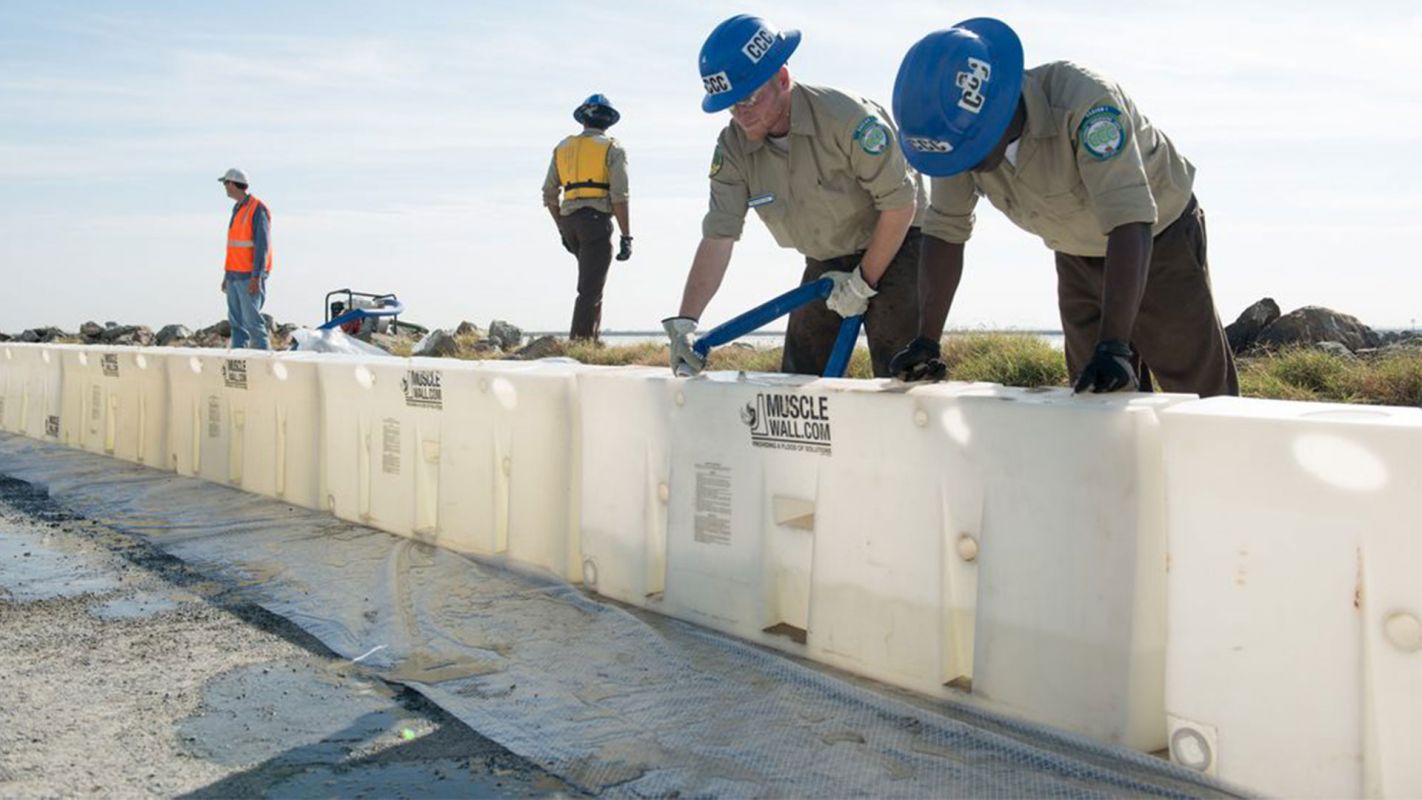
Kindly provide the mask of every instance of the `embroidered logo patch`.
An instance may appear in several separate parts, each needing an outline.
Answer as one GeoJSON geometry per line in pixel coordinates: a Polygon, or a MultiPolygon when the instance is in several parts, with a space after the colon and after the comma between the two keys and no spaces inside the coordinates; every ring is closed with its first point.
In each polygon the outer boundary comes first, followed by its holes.
{"type": "Polygon", "coordinates": [[[721,147],[717,145],[714,151],[709,171],[709,177],[714,178],[719,172],[723,165],[723,155],[721,147]]]}
{"type": "Polygon", "coordinates": [[[882,154],[887,148],[890,140],[888,129],[873,116],[869,116],[864,118],[855,130],[853,137],[867,154],[874,155],[882,154]]]}
{"type": "Polygon", "coordinates": [[[747,206],[752,208],[773,203],[775,199],[775,195],[771,193],[750,198],[747,202],[747,206]]]}
{"type": "Polygon", "coordinates": [[[1098,106],[1087,112],[1079,127],[1078,138],[1081,145],[1090,154],[1098,160],[1107,160],[1118,154],[1127,145],[1127,131],[1120,119],[1122,111],[1110,106],[1098,106]]]}

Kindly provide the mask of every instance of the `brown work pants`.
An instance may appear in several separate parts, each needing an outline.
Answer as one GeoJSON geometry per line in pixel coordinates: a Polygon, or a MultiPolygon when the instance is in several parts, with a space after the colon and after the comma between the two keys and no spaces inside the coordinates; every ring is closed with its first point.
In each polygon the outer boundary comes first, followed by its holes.
{"type": "Polygon", "coordinates": [[[611,215],[586,206],[560,218],[560,231],[571,246],[577,259],[578,269],[577,294],[571,324],[570,339],[596,339],[600,326],[602,296],[613,255],[611,237],[613,228],[611,215]]]}
{"type": "MultiPolygon", "coordinates": [[[[903,243],[876,287],[879,294],[872,298],[864,318],[864,328],[867,335],[874,376],[888,377],[891,358],[916,337],[918,313],[918,265],[920,245],[920,230],[916,227],[910,229],[903,243]]],[[[791,313],[787,327],[781,368],[784,373],[821,375],[829,358],[843,318],[828,308],[823,300],[817,300],[791,313]]],[[[864,254],[861,252],[825,261],[807,258],[802,283],[813,281],[832,271],[853,271],[860,263],[864,254]]]]}
{"type": "MultiPolygon", "coordinates": [[[[1144,295],[1129,342],[1159,386],[1166,392],[1196,393],[1202,397],[1240,394],[1234,360],[1213,301],[1208,269],[1205,215],[1193,198],[1179,218],[1154,238],[1144,295]]],[[[1099,336],[1105,258],[1076,256],[1058,252],[1056,256],[1059,304],[1068,370],[1074,380],[1093,355],[1099,336]]]]}

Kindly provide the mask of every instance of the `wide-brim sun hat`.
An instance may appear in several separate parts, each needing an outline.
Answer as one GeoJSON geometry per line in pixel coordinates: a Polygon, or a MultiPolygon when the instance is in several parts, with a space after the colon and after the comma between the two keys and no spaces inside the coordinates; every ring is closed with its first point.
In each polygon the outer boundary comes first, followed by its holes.
{"type": "Polygon", "coordinates": [[[893,112],[899,127],[900,144],[910,165],[927,176],[942,177],[960,174],[978,165],[996,147],[1010,123],[1020,98],[1023,75],[1023,53],[1020,39],[1010,26],[999,20],[985,17],[966,20],[948,29],[930,33],[909,49],[902,62],[894,85],[893,112]]]}
{"type": "Polygon", "coordinates": [[[801,35],[798,30],[781,31],[765,19],[744,14],[732,17],[719,24],[708,37],[700,52],[699,65],[705,92],[701,107],[707,113],[719,112],[748,97],[773,77],[788,60],[800,43],[801,35]]]}

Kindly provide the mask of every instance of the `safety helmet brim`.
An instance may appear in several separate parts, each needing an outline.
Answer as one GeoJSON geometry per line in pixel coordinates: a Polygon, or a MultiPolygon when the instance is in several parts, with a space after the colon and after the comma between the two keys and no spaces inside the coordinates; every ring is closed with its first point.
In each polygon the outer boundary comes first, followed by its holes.
{"type": "Polygon", "coordinates": [[[894,87],[893,106],[901,147],[910,165],[923,174],[935,177],[953,176],[976,167],[997,146],[1010,123],[1020,98],[1023,75],[1023,52],[1019,37],[1008,25],[994,18],[974,18],[959,23],[951,29],[929,34],[912,47],[903,59],[894,87]],[[915,142],[947,143],[950,132],[950,115],[956,115],[962,90],[956,84],[959,60],[950,58],[955,29],[969,32],[983,41],[991,58],[991,86],[969,132],[958,132],[948,152],[916,146],[915,142]]]}
{"type": "Polygon", "coordinates": [[[777,42],[774,48],[742,78],[730,87],[730,91],[714,94],[707,94],[703,99],[701,106],[705,113],[714,113],[728,109],[736,103],[748,97],[765,84],[785,65],[800,43],[801,31],[792,29],[780,32],[781,39],[777,42]]]}

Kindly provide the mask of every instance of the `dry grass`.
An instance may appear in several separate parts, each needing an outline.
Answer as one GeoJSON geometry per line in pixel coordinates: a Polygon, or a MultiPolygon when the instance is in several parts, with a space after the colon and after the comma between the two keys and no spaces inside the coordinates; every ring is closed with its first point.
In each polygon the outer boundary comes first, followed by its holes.
{"type": "Polygon", "coordinates": [[[1402,347],[1371,358],[1349,359],[1308,347],[1283,349],[1276,353],[1241,359],[1239,366],[1242,393],[1246,396],[1280,399],[1411,406],[1422,406],[1422,347],[1402,347]]]}

